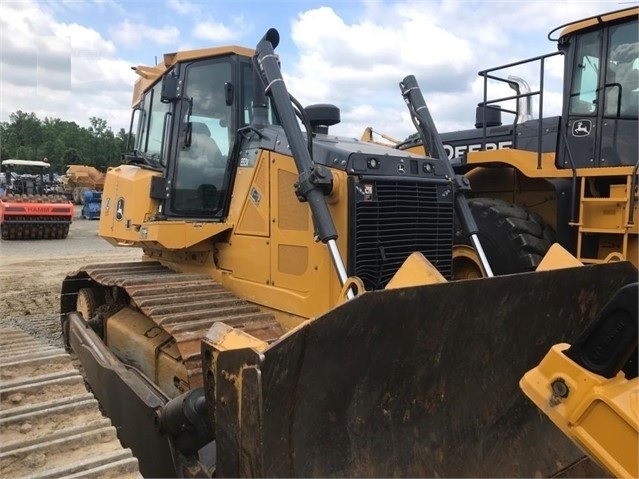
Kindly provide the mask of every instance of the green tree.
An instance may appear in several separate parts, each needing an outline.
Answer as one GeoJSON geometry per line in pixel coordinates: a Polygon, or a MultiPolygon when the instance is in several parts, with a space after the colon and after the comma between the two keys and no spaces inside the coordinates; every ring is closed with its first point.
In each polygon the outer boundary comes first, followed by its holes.
{"type": "Polygon", "coordinates": [[[38,148],[42,140],[42,130],[40,121],[33,112],[28,114],[20,111],[10,114],[10,122],[3,122],[0,127],[0,154],[2,159],[15,158],[32,160],[37,158],[39,153],[38,148]]]}
{"type": "Polygon", "coordinates": [[[75,148],[68,148],[64,153],[62,157],[63,162],[66,170],[66,166],[74,164],[82,164],[82,159],[79,153],[75,148]]]}
{"type": "Polygon", "coordinates": [[[82,164],[94,166],[104,171],[107,167],[120,165],[120,155],[125,152],[128,136],[123,128],[115,135],[106,120],[96,117],[89,118],[89,127],[82,127],[74,122],[48,117],[41,121],[35,114],[18,111],[10,115],[9,121],[0,123],[0,159],[15,158],[37,160],[46,157],[51,165],[51,170],[63,175],[68,164],[82,164]]]}

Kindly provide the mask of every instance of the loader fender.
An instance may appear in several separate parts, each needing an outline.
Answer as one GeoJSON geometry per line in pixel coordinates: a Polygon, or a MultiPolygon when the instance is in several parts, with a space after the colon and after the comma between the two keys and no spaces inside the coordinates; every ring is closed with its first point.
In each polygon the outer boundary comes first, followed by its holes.
{"type": "Polygon", "coordinates": [[[588,323],[621,285],[636,281],[637,272],[629,262],[623,262],[385,290],[363,294],[306,323],[266,348],[218,346],[215,338],[228,336],[217,324],[204,341],[202,354],[206,397],[216,428],[217,476],[288,477],[547,477],[554,474],[601,477],[602,470],[547,420],[518,388],[521,376],[540,361],[552,345],[570,339],[588,323]]]}

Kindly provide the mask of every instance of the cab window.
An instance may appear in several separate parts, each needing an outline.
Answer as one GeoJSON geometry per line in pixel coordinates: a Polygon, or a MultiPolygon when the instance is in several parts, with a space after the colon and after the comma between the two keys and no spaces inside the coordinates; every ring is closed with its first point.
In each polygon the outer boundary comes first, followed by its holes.
{"type": "Polygon", "coordinates": [[[570,99],[570,113],[580,115],[596,114],[596,103],[600,64],[600,32],[591,32],[591,33],[578,37],[575,59],[576,64],[574,69],[570,99]]]}
{"type": "Polygon", "coordinates": [[[605,99],[606,103],[605,110],[606,116],[617,117],[632,117],[636,118],[639,110],[639,28],[637,20],[610,28],[608,47],[608,57],[605,88],[606,92],[605,99]]]}
{"type": "Polygon", "coordinates": [[[226,95],[226,85],[232,82],[233,65],[228,58],[192,62],[186,66],[184,77],[184,95],[191,103],[189,107],[183,109],[183,124],[189,126],[190,136],[186,133],[178,140],[178,150],[171,209],[186,216],[215,216],[221,209],[222,193],[228,157],[235,133],[232,128],[232,106],[227,104],[226,95]]]}

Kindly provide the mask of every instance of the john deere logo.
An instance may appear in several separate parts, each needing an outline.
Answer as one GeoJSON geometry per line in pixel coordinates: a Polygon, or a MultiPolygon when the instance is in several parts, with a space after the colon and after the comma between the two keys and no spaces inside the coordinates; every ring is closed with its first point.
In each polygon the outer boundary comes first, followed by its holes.
{"type": "Polygon", "coordinates": [[[591,120],[587,119],[581,120],[576,120],[573,125],[572,132],[573,136],[578,137],[582,137],[587,136],[591,133],[592,125],[591,120]]]}
{"type": "Polygon", "coordinates": [[[117,221],[121,221],[123,219],[124,209],[124,199],[120,197],[117,201],[115,215],[117,221]]]}

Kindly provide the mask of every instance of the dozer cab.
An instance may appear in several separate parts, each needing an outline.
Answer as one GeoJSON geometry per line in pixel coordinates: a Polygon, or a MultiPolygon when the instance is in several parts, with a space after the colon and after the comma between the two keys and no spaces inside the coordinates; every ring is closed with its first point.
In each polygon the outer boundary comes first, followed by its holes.
{"type": "MultiPolygon", "coordinates": [[[[141,262],[89,265],[66,277],[61,290],[61,316],[65,342],[79,357],[91,388],[116,427],[123,444],[133,450],[144,476],[325,476],[465,476],[602,475],[601,471],[529,403],[518,388],[518,379],[556,343],[568,340],[588,323],[617,289],[636,279],[636,269],[627,261],[465,281],[451,281],[454,223],[460,222],[470,237],[476,236],[463,182],[445,160],[331,135],[327,129],[339,121],[339,109],[329,105],[302,106],[287,91],[274,50],[280,40],[276,30],[269,30],[254,50],[232,46],[166,54],[159,66],[135,68],[140,77],[134,89],[135,147],[124,164],[107,170],[98,233],[113,245],[141,248],[141,262]]],[[[418,124],[428,124],[428,118],[417,112],[414,79],[407,76],[404,93],[418,124]]]]}
{"type": "MultiPolygon", "coordinates": [[[[484,83],[484,97],[476,112],[476,129],[442,134],[456,173],[463,173],[472,186],[470,206],[479,228],[479,237],[495,274],[505,274],[534,269],[551,245],[556,241],[582,262],[590,264],[628,259],[636,266],[639,261],[637,195],[639,84],[639,8],[633,7],[588,18],[555,28],[547,36],[559,46],[556,52],[484,70],[479,73],[484,83]],[[563,108],[561,116],[544,117],[545,77],[550,59],[559,56],[564,60],[563,108]],[[522,68],[539,72],[539,80],[533,88],[517,75],[522,68]],[[507,84],[515,93],[509,96],[489,96],[494,87],[507,84]],[[502,125],[502,113],[513,115],[514,123],[502,125]],[[538,118],[532,118],[536,107],[538,118]]],[[[479,259],[466,235],[457,231],[455,259],[460,277],[473,277],[483,275],[479,259]]],[[[423,143],[417,134],[395,148],[424,153],[423,143]]]]}

